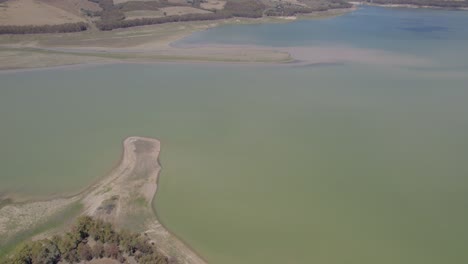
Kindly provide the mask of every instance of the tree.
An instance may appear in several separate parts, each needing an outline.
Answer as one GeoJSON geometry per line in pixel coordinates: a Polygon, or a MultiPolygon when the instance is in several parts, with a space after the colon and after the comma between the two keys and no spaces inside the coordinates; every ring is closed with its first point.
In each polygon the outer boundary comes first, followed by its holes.
{"type": "Polygon", "coordinates": [[[64,253],[62,256],[64,260],[70,263],[78,263],[80,262],[80,258],[79,257],[76,249],[73,249],[69,251],[64,253]]]}
{"type": "Polygon", "coordinates": [[[93,247],[92,249],[92,253],[94,258],[102,258],[104,255],[104,246],[102,242],[98,241],[97,241],[93,247]]]}
{"type": "Polygon", "coordinates": [[[15,253],[13,258],[12,259],[12,263],[15,264],[32,264],[31,251],[31,246],[28,242],[28,244],[23,244],[15,253]]]}
{"type": "Polygon", "coordinates": [[[109,243],[111,244],[106,244],[104,247],[104,253],[105,257],[116,259],[118,256],[120,252],[118,245],[114,243],[109,243]]]}
{"type": "Polygon", "coordinates": [[[77,246],[81,241],[81,239],[74,233],[67,232],[58,242],[57,247],[58,245],[59,250],[62,254],[70,251],[77,248],[77,246]]]}
{"type": "Polygon", "coordinates": [[[75,226],[75,228],[74,232],[78,233],[81,239],[84,239],[89,237],[89,232],[93,224],[93,220],[91,217],[87,216],[83,216],[79,217],[75,226]]]}
{"type": "Polygon", "coordinates": [[[93,255],[92,251],[90,247],[87,243],[80,243],[77,248],[77,253],[81,261],[90,261],[92,258],[93,260],[93,255]]]}
{"type": "Polygon", "coordinates": [[[34,242],[32,249],[32,262],[35,263],[40,263],[55,264],[59,262],[61,254],[56,244],[51,241],[52,240],[45,239],[45,240],[34,242]]]}

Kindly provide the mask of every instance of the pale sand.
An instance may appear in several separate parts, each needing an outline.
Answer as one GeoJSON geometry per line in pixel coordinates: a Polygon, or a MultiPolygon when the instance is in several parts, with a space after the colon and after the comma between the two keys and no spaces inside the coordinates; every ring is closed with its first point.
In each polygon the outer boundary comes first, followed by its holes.
{"type": "MultiPolygon", "coordinates": [[[[73,197],[26,203],[13,203],[0,208],[0,243],[4,243],[19,232],[33,228],[66,208],[74,203],[78,202],[83,205],[82,214],[89,215],[112,222],[116,227],[127,228],[140,232],[144,232],[158,244],[159,248],[169,256],[177,260],[177,263],[205,263],[205,261],[179,239],[172,234],[158,221],[153,208],[154,199],[157,189],[158,176],[161,169],[158,159],[160,151],[160,143],[157,139],[138,137],[129,137],[123,141],[123,151],[121,162],[110,174],[81,193],[73,197]]],[[[45,238],[61,230],[52,230],[35,236],[35,239],[45,238]]]]}

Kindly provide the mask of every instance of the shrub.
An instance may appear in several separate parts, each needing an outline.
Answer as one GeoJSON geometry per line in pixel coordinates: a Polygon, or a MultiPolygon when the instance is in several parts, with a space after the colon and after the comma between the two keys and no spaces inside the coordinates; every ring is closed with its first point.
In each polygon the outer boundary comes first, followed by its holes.
{"type": "Polygon", "coordinates": [[[104,246],[102,242],[98,241],[97,241],[93,247],[92,250],[93,258],[99,259],[100,258],[104,257],[104,246]]]}
{"type": "Polygon", "coordinates": [[[80,243],[77,248],[77,253],[81,261],[89,261],[93,259],[93,254],[92,250],[88,244],[86,243],[80,243]]]}

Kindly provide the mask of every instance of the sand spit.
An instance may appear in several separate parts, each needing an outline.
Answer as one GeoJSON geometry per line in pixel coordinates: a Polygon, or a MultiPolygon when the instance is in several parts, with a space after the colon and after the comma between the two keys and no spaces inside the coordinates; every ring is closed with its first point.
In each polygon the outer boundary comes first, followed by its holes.
{"type": "MultiPolygon", "coordinates": [[[[156,139],[140,137],[129,137],[124,140],[122,158],[120,163],[109,175],[93,185],[79,195],[69,198],[63,198],[37,202],[8,204],[0,209],[0,246],[20,232],[33,228],[37,225],[45,222],[50,218],[77,202],[82,204],[82,214],[90,215],[114,223],[117,227],[130,229],[139,232],[144,232],[159,245],[160,249],[179,263],[190,264],[206,263],[186,245],[167,230],[157,219],[153,207],[154,197],[157,190],[157,181],[161,167],[158,160],[160,151],[160,142],[156,139]]],[[[42,238],[45,234],[39,234],[35,238],[42,238]]],[[[49,235],[60,230],[51,230],[49,235]]]]}
{"type": "MultiPolygon", "coordinates": [[[[12,59],[14,54],[18,55],[15,63],[4,65],[0,64],[0,73],[16,72],[26,70],[22,66],[21,58],[32,60],[27,69],[50,68],[75,65],[94,65],[124,63],[159,63],[164,62],[189,63],[203,63],[250,64],[285,65],[294,66],[355,63],[360,64],[397,67],[425,67],[434,66],[435,62],[429,59],[408,54],[387,51],[383,50],[345,46],[322,46],[276,47],[245,45],[223,45],[219,44],[195,45],[175,45],[169,44],[163,48],[147,43],[136,47],[122,48],[80,47],[46,47],[30,48],[26,51],[10,50],[12,59]],[[52,56],[58,56],[53,64],[39,65],[52,56]],[[31,55],[26,58],[21,55],[23,51],[31,55]],[[38,65],[34,62],[36,57],[38,65]]],[[[0,48],[0,59],[2,53],[0,48]]]]}

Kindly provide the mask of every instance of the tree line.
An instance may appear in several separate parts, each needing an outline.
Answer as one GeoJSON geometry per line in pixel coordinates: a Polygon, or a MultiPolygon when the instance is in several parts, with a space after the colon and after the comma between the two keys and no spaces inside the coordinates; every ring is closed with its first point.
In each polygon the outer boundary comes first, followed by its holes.
{"type": "Polygon", "coordinates": [[[11,256],[4,260],[1,264],[56,264],[60,262],[71,263],[77,263],[89,261],[93,259],[108,258],[114,259],[124,264],[128,259],[132,258],[136,263],[149,264],[164,264],[173,263],[167,256],[160,252],[156,246],[144,235],[123,230],[119,231],[115,230],[111,224],[100,220],[96,220],[87,216],[83,216],[78,219],[72,230],[61,236],[56,235],[50,239],[29,242],[19,247],[11,256]]]}
{"type": "Polygon", "coordinates": [[[148,18],[141,18],[137,19],[112,21],[106,20],[97,21],[96,26],[101,30],[106,31],[115,29],[120,28],[125,28],[139,26],[160,24],[172,22],[195,21],[213,20],[229,18],[231,17],[230,15],[222,12],[217,13],[197,14],[176,15],[162,17],[148,18]]]}
{"type": "Polygon", "coordinates": [[[328,9],[325,7],[319,7],[313,8],[309,7],[305,8],[301,8],[296,6],[288,5],[280,5],[275,8],[269,9],[265,12],[265,15],[270,16],[293,16],[299,14],[305,14],[310,13],[316,11],[324,11],[328,9]]]}
{"type": "Polygon", "coordinates": [[[76,23],[70,23],[54,25],[25,25],[21,26],[9,25],[0,25],[0,34],[27,34],[50,33],[63,33],[78,32],[87,30],[89,24],[82,22],[78,22],[76,23]]]}

